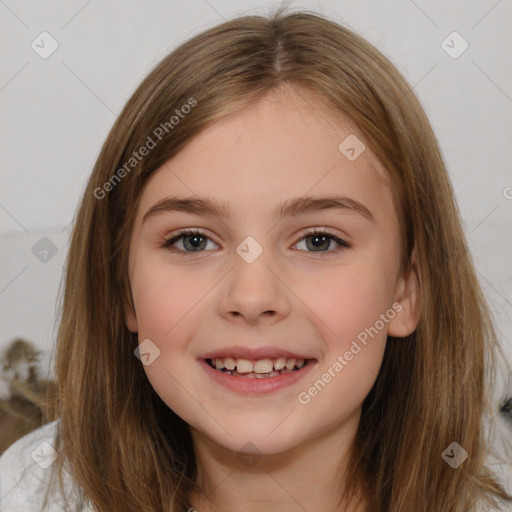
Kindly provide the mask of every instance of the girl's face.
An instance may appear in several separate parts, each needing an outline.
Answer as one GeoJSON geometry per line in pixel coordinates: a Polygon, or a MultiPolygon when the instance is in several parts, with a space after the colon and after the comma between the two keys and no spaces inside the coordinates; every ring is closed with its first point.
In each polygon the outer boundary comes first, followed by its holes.
{"type": "Polygon", "coordinates": [[[302,93],[284,87],[278,94],[269,94],[254,107],[223,119],[209,127],[153,174],[142,194],[130,245],[129,274],[135,310],[126,309],[126,326],[138,335],[142,362],[150,382],[162,400],[193,428],[192,433],[236,452],[279,453],[336,430],[358,423],[361,405],[376,379],[383,357],[387,335],[407,336],[417,324],[416,273],[399,276],[399,225],[384,169],[353,134],[354,130],[339,114],[334,118],[302,93]],[[297,369],[302,358],[307,362],[300,370],[274,372],[286,364],[297,369]],[[225,366],[224,372],[210,367],[205,360],[210,358],[225,366]],[[242,373],[245,377],[224,373],[235,364],[242,373]],[[190,229],[199,234],[177,235],[190,229]],[[252,378],[257,373],[265,378],[252,378]]]}

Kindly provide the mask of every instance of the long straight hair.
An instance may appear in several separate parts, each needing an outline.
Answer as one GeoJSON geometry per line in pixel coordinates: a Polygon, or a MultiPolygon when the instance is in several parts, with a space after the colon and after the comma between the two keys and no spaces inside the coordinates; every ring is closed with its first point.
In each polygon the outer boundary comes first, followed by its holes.
{"type": "Polygon", "coordinates": [[[287,84],[316,98],[315,105],[348,117],[360,131],[365,143],[388,170],[400,223],[402,271],[409,269],[412,250],[416,246],[421,274],[420,295],[423,309],[416,331],[405,339],[388,338],[380,373],[363,403],[359,427],[350,454],[346,488],[340,499],[350,501],[363,488],[369,499],[368,512],[466,512],[476,510],[477,503],[512,503],[512,499],[485,464],[490,448],[481,424],[490,407],[486,389],[492,384],[496,336],[465,240],[450,180],[433,130],[412,88],[384,55],[353,31],[310,11],[287,13],[282,7],[270,17],[244,16],[207,29],[175,49],[151,71],[126,104],[104,142],[77,211],[67,260],[56,353],[56,377],[59,393],[58,470],[60,486],[64,461],[82,496],[103,512],[152,512],[187,511],[197,472],[189,426],[156,395],[134,353],[138,340],[125,326],[124,307],[133,306],[128,276],[129,242],[141,194],[152,173],[207,127],[231,113],[247,108],[276,88],[287,84]],[[464,448],[470,457],[455,470],[440,455],[455,441],[464,448]],[[150,146],[149,137],[155,144],[141,160],[131,160],[142,146],[150,146]],[[191,106],[177,122],[170,117],[185,104],[191,106]]]}

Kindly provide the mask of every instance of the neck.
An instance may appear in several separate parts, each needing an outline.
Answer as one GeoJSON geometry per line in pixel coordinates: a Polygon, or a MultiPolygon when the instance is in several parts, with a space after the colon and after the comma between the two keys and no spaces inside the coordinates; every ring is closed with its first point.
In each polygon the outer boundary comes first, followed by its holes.
{"type": "Polygon", "coordinates": [[[345,486],[345,475],[348,450],[351,446],[359,423],[360,408],[340,425],[318,436],[279,454],[263,455],[259,458],[241,460],[239,455],[219,445],[192,429],[198,472],[197,481],[200,491],[193,493],[190,498],[191,507],[200,512],[254,512],[264,510],[278,510],[282,512],[302,512],[306,510],[321,510],[325,512],[365,512],[364,500],[359,503],[345,504],[339,503],[345,486]]]}

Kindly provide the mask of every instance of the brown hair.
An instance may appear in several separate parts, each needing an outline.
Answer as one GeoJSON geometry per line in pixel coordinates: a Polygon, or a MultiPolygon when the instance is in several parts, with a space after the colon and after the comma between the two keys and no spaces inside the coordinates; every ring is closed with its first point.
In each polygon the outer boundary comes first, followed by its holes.
{"type": "Polygon", "coordinates": [[[188,509],[187,499],[195,484],[196,466],[188,425],[163,403],[151,386],[134,352],[138,339],[125,327],[124,306],[132,304],[127,268],[130,235],[142,190],[151,174],[205,128],[230,113],[243,109],[284,83],[313,95],[319,102],[351,118],[367,145],[388,170],[401,225],[403,271],[409,267],[412,250],[416,245],[421,276],[422,314],[416,331],[406,339],[388,339],[380,374],[364,402],[360,423],[351,454],[345,499],[355,496],[357,488],[364,488],[369,499],[368,512],[471,512],[481,499],[496,504],[498,499],[512,501],[484,464],[490,449],[481,426],[488,407],[485,378],[492,375],[496,338],[465,240],[453,192],[433,130],[412,89],[388,59],[356,33],[318,15],[304,11],[288,14],[281,8],[270,18],[249,15],[223,23],[196,35],[164,58],[138,87],[115,122],[101,150],[77,212],[68,256],[57,349],[56,372],[59,395],[59,461],[69,463],[69,471],[84,494],[99,511],[175,511],[188,509]],[[457,470],[449,466],[440,455],[455,440],[470,456],[457,470]],[[161,126],[167,128],[161,139],[137,165],[125,165],[161,126]],[[172,127],[169,119],[178,107],[197,104],[172,127]],[[484,363],[490,361],[489,375],[484,363]]]}

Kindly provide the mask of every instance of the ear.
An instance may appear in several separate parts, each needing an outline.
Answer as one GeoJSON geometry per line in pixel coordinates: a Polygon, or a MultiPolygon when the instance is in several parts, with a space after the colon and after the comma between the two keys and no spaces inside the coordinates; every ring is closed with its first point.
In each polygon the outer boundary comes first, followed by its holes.
{"type": "Polygon", "coordinates": [[[421,275],[417,255],[416,246],[411,253],[411,263],[407,273],[399,278],[396,284],[395,289],[394,304],[399,303],[402,308],[388,324],[388,335],[395,337],[405,337],[413,333],[417,326],[421,313],[420,289],[421,283],[421,275]]]}
{"type": "Polygon", "coordinates": [[[138,324],[136,315],[133,303],[133,300],[130,292],[130,301],[125,297],[124,301],[124,305],[125,321],[126,326],[130,332],[134,333],[138,332],[138,324]]]}

